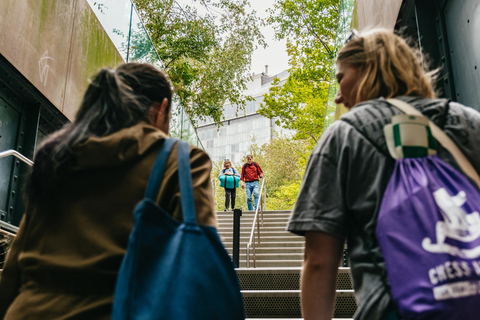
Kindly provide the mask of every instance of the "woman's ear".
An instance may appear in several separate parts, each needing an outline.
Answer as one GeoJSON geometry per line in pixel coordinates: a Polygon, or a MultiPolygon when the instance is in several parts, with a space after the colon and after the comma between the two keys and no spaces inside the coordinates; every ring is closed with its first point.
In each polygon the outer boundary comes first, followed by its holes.
{"type": "Polygon", "coordinates": [[[169,128],[169,124],[170,118],[169,120],[168,103],[168,99],[166,98],[165,97],[161,103],[157,102],[154,103],[151,108],[151,118],[154,126],[160,129],[166,133],[167,134],[168,134],[169,128]]]}

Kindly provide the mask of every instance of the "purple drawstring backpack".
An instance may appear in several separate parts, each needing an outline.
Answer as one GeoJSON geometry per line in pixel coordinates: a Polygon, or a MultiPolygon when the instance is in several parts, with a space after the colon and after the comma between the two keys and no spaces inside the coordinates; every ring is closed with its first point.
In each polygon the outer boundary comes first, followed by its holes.
{"type": "Polygon", "coordinates": [[[414,108],[406,103],[396,99],[386,100],[405,113],[392,117],[392,124],[383,127],[390,154],[396,159],[395,169],[384,194],[377,220],[376,237],[385,260],[386,272],[393,300],[401,317],[405,319],[480,319],[480,192],[465,176],[435,155],[435,139],[453,155],[463,171],[480,187],[480,180],[477,173],[455,144],[447,137],[445,133],[414,108]]]}

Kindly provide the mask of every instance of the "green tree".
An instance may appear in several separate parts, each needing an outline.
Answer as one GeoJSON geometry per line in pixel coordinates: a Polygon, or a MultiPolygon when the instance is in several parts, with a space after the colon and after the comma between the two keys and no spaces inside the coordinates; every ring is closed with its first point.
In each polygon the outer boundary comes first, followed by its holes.
{"type": "Polygon", "coordinates": [[[255,144],[251,144],[250,151],[255,161],[259,163],[266,177],[267,205],[267,210],[291,210],[295,201],[300,188],[301,181],[305,170],[307,159],[313,145],[308,140],[293,140],[285,136],[278,136],[261,146],[255,144]]]}
{"type": "Polygon", "coordinates": [[[287,39],[287,50],[290,58],[289,62],[291,66],[289,77],[283,85],[277,79],[268,93],[264,97],[264,102],[260,108],[259,113],[269,118],[274,118],[277,124],[288,129],[293,129],[297,131],[296,139],[303,139],[310,136],[316,142],[323,131],[324,121],[331,67],[334,56],[336,30],[339,11],[340,0],[278,0],[270,11],[271,16],[267,21],[275,27],[276,39],[287,39]]]}
{"type": "Polygon", "coordinates": [[[245,107],[246,101],[253,99],[242,94],[250,78],[250,66],[252,53],[257,47],[267,45],[258,27],[263,23],[256,15],[255,11],[247,11],[250,5],[248,0],[205,0],[191,1],[192,5],[185,5],[178,1],[170,0],[134,0],[135,4],[150,35],[156,49],[174,86],[179,104],[186,110],[192,120],[197,119],[203,120],[210,117],[219,125],[223,118],[223,106],[226,101],[241,108],[245,107]]]}

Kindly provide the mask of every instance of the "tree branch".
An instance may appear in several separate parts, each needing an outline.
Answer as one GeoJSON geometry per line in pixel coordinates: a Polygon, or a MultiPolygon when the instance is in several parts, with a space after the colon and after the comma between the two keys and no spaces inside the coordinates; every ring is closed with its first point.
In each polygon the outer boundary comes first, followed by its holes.
{"type": "Polygon", "coordinates": [[[308,132],[309,136],[315,141],[315,143],[319,142],[317,140],[311,132],[308,132]]]}
{"type": "Polygon", "coordinates": [[[316,32],[311,24],[311,22],[305,17],[303,11],[302,13],[302,17],[305,22],[306,20],[306,24],[307,30],[311,32],[320,42],[327,52],[328,54],[332,54],[332,51],[328,46],[320,37],[316,32]]]}

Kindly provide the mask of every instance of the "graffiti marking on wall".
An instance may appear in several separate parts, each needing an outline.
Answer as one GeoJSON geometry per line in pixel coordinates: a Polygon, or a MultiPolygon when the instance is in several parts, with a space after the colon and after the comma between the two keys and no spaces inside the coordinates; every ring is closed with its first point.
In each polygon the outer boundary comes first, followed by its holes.
{"type": "Polygon", "coordinates": [[[49,66],[48,64],[49,60],[54,60],[53,58],[48,56],[48,50],[47,50],[40,59],[38,63],[39,67],[39,73],[41,82],[46,86],[48,77],[49,70],[49,66]]]}

